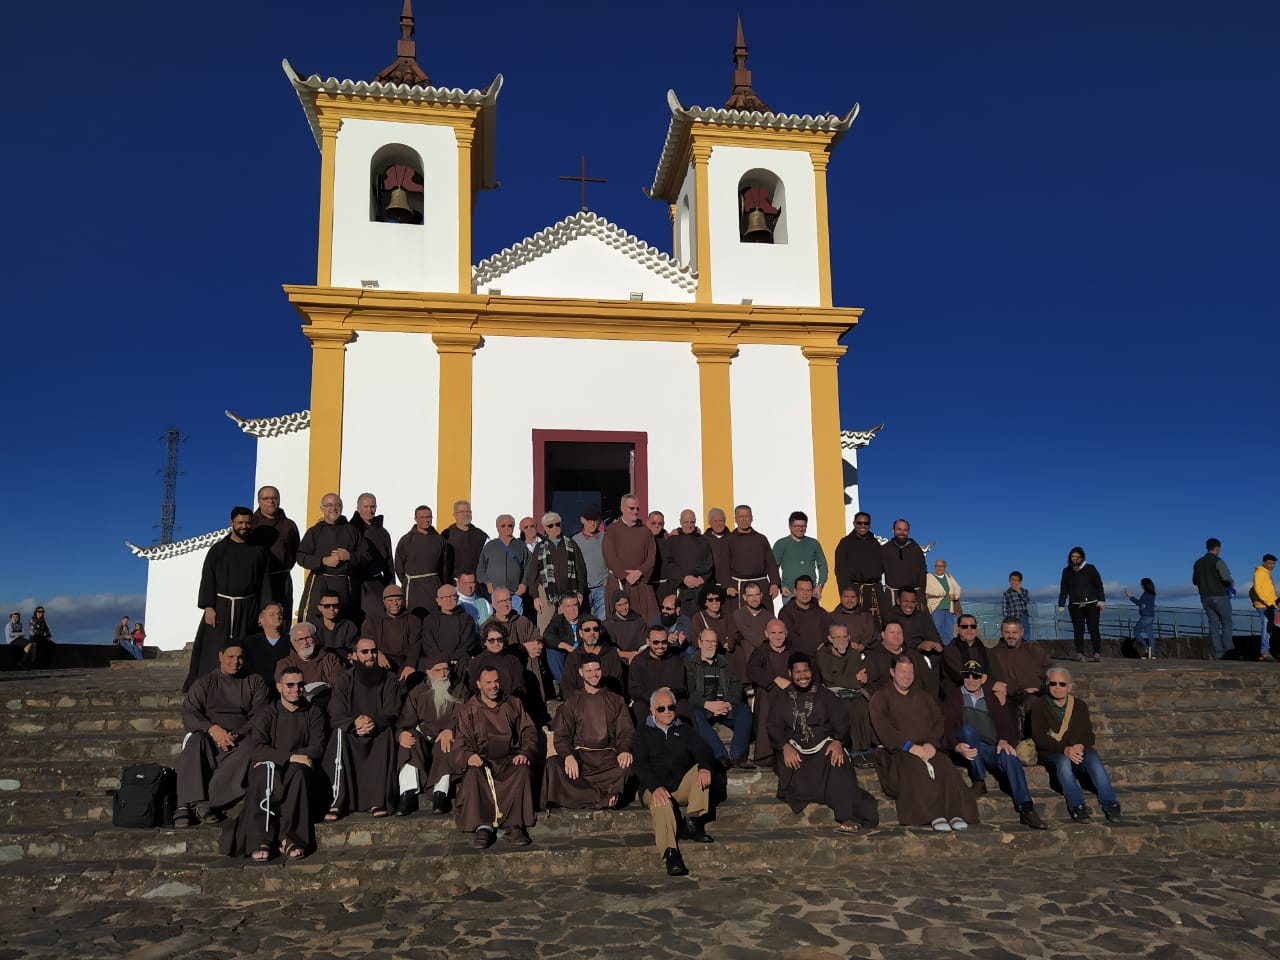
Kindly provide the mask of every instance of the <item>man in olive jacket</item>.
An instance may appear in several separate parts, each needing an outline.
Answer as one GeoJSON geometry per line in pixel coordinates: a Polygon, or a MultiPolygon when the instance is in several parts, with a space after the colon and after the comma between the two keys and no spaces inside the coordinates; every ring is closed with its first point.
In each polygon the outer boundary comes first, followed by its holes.
{"type": "Polygon", "coordinates": [[[1108,821],[1117,822],[1121,821],[1121,808],[1105,767],[1094,748],[1095,740],[1087,705],[1073,696],[1071,674],[1066,668],[1051,668],[1048,672],[1048,696],[1038,700],[1033,704],[1030,715],[1031,731],[1041,761],[1056,774],[1072,819],[1078,822],[1087,822],[1090,818],[1083,791],[1077,779],[1077,770],[1083,769],[1096,789],[1099,802],[1108,821]]]}
{"type": "Polygon", "coordinates": [[[720,652],[715,630],[707,629],[701,632],[697,640],[697,656],[684,658],[685,680],[689,706],[697,731],[722,768],[736,767],[754,769],[748,758],[752,726],[752,715],[743,695],[742,681],[735,673],[726,655],[720,652]],[[713,726],[722,722],[734,732],[728,752],[713,726]]]}

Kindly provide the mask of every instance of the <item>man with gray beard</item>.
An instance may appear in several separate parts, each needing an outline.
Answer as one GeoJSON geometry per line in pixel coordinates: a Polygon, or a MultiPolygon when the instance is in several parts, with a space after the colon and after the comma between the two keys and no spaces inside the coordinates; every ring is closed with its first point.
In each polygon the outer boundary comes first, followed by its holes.
{"type": "Polygon", "coordinates": [[[279,683],[285,671],[296,670],[301,674],[305,695],[316,706],[323,710],[326,706],[332,684],[345,670],[343,660],[333,651],[317,646],[314,626],[306,621],[293,626],[290,631],[291,652],[276,664],[274,682],[279,683]]]}
{"type": "Polygon", "coordinates": [[[399,786],[399,802],[395,812],[397,816],[407,816],[416,809],[418,794],[429,784],[432,791],[432,814],[443,815],[448,813],[451,776],[461,772],[450,756],[454,733],[453,726],[457,709],[465,699],[466,688],[461,684],[451,688],[449,659],[436,653],[428,657],[425,681],[414,688],[407,697],[397,722],[397,763],[399,786]]]}

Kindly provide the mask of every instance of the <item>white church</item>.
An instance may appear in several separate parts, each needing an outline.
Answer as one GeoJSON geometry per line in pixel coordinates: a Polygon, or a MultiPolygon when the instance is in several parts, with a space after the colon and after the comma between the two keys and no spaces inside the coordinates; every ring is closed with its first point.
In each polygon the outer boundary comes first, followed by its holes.
{"type": "MultiPolygon", "coordinates": [[[[478,192],[496,187],[494,137],[501,74],[481,90],[435,87],[416,61],[412,4],[405,0],[396,60],[371,82],[303,77],[283,62],[319,149],[321,172],[316,284],[283,286],[313,350],[310,410],[258,419],[227,415],[258,444],[254,486],[276,485],[285,508],[303,531],[318,517],[319,499],[337,490],[350,512],[360,491],[374,491],[393,540],[410,527],[415,506],[429,502],[445,523],[454,500],[470,499],[477,523],[488,530],[499,513],[540,515],[550,508],[571,518],[588,501],[613,509],[622,493],[636,491],[643,510],[726,509],[749,502],[763,531],[781,537],[790,512],[803,509],[830,560],[857,507],[857,452],[876,432],[840,430],[837,365],[846,348],[839,343],[863,311],[832,305],[826,178],[828,160],[859,112],[803,116],[774,113],[754,94],[740,22],[731,97],[722,108],[685,107],[668,91],[671,119],[648,194],[667,206],[673,230],[671,254],[661,252],[614,224],[584,210],[473,264],[470,221],[478,192]],[[603,370],[617,396],[645,396],[644,404],[521,402],[487,388],[518,365],[565,371],[588,365],[603,370]],[[757,439],[786,432],[795,453],[781,471],[760,470],[757,439]],[[383,419],[392,409],[414,430],[412,441],[389,446],[360,426],[383,419]],[[484,441],[499,423],[504,437],[504,470],[485,469],[484,441]],[[792,413],[811,410],[811,433],[795,432],[792,413]],[[654,368],[665,371],[663,390],[651,390],[654,368]]],[[[146,630],[161,648],[181,648],[197,623],[196,593],[205,552],[227,532],[219,530],[179,542],[130,550],[148,562],[146,630]]],[[[294,570],[300,598],[303,571],[294,570]]]]}

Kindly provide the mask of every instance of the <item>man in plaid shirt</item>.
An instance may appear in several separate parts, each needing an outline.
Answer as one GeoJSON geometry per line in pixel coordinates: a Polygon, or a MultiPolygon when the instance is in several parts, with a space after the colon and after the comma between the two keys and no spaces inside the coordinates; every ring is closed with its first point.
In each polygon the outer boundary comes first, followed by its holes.
{"type": "Polygon", "coordinates": [[[1009,589],[1004,592],[1002,600],[1002,617],[1016,617],[1020,620],[1023,630],[1024,639],[1029,642],[1033,639],[1029,612],[1030,596],[1028,592],[1021,587],[1023,577],[1020,571],[1013,571],[1009,576],[1009,589]]]}

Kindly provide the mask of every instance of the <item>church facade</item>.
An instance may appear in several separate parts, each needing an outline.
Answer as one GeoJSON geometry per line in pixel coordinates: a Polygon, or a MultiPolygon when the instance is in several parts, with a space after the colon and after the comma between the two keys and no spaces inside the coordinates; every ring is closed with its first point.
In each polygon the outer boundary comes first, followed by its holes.
{"type": "MultiPolygon", "coordinates": [[[[667,208],[673,231],[672,253],[659,252],[620,227],[584,210],[473,265],[470,216],[479,193],[495,186],[493,143],[501,75],[481,90],[434,87],[415,59],[412,10],[406,0],[397,59],[372,82],[303,77],[283,63],[321,153],[316,283],[283,287],[312,347],[310,409],[256,421],[228,415],[259,442],[255,485],[279,486],[284,507],[305,530],[326,491],[340,492],[350,512],[360,491],[374,492],[394,538],[411,526],[414,507],[427,502],[445,524],[453,501],[470,499],[477,523],[488,530],[499,512],[534,515],[552,508],[570,518],[586,502],[615,510],[621,494],[634,490],[644,510],[693,508],[704,521],[707,509],[751,503],[760,527],[776,538],[792,510],[804,510],[829,557],[848,527],[845,508],[856,509],[856,452],[875,432],[840,434],[837,365],[862,310],[832,305],[826,183],[827,160],[858,114],[802,116],[774,113],[754,94],[739,23],[732,96],[723,108],[684,107],[670,91],[671,120],[648,194],[667,208]],[[762,468],[761,452],[786,435],[787,462],[762,468]],[[538,371],[536,391],[512,387],[519,369],[538,371]],[[600,390],[584,398],[574,378],[593,370],[600,390]],[[366,429],[372,423],[395,425],[394,432],[366,429]]],[[[212,534],[168,546],[131,549],[149,561],[147,631],[163,646],[181,646],[194,628],[199,557],[217,537],[212,534]]]]}

